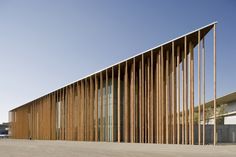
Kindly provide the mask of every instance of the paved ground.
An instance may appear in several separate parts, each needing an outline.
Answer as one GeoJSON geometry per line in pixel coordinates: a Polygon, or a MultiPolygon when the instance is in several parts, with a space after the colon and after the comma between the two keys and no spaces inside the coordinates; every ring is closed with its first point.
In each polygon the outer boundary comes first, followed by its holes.
{"type": "Polygon", "coordinates": [[[20,140],[0,139],[0,157],[63,157],[94,157],[92,156],[101,157],[123,157],[127,156],[132,157],[191,157],[210,157],[208,156],[217,157],[236,157],[236,145],[215,146],[199,146],[177,145],[170,145],[148,144],[128,144],[120,143],[122,144],[114,143],[105,143],[85,142],[63,141],[38,141],[20,140]]]}

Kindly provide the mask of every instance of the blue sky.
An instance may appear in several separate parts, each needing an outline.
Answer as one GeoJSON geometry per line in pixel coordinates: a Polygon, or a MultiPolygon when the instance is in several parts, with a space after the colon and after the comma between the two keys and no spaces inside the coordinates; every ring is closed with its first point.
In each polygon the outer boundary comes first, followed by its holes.
{"type": "MultiPolygon", "coordinates": [[[[236,66],[235,40],[236,34],[236,1],[232,0],[222,0],[214,1],[201,0],[197,1],[181,0],[177,1],[173,0],[157,1],[159,0],[121,0],[117,1],[113,0],[86,0],[80,1],[66,0],[62,1],[58,0],[24,0],[20,1],[16,0],[0,0],[0,123],[8,120],[8,111],[11,109],[82,77],[155,46],[214,21],[218,21],[217,30],[217,97],[231,92],[236,91],[236,74],[235,70],[236,66]]],[[[206,90],[208,99],[212,98],[212,58],[212,33],[210,33],[208,42],[210,46],[206,51],[208,72],[206,90]]]]}

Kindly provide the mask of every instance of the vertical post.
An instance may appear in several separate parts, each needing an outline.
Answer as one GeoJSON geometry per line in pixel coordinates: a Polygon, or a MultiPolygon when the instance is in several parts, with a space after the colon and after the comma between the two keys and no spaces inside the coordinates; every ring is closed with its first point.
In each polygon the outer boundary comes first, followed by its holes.
{"type": "Polygon", "coordinates": [[[95,141],[98,141],[98,87],[97,74],[95,74],[95,141]]]}
{"type": "Polygon", "coordinates": [[[160,64],[159,59],[160,52],[159,50],[156,58],[156,143],[159,143],[159,131],[160,127],[159,118],[159,99],[160,101],[159,92],[159,66],[160,66],[159,62],[160,64]]]}
{"type": "Polygon", "coordinates": [[[90,102],[91,108],[91,141],[94,141],[95,137],[94,139],[95,136],[94,131],[95,130],[94,123],[94,117],[96,121],[96,117],[94,115],[94,109],[95,111],[94,104],[95,104],[94,101],[95,95],[94,91],[95,93],[94,86],[94,80],[92,76],[90,78],[90,91],[91,89],[90,93],[91,97],[90,99],[91,103],[90,102]]]}
{"type": "Polygon", "coordinates": [[[100,73],[100,101],[101,105],[100,116],[100,141],[104,141],[104,137],[103,133],[104,129],[102,128],[104,128],[103,121],[103,76],[101,71],[100,73]]]}
{"type": "Polygon", "coordinates": [[[142,128],[141,133],[142,131],[141,140],[143,144],[145,140],[143,139],[145,138],[144,135],[144,128],[145,130],[144,123],[144,54],[142,54],[142,63],[141,67],[142,79],[141,78],[142,82],[142,86],[141,84],[142,88],[141,87],[142,91],[141,94],[142,102],[141,109],[142,107],[141,116],[142,120],[141,121],[142,126],[140,127],[142,128]]]}
{"type": "Polygon", "coordinates": [[[114,123],[115,124],[114,112],[116,112],[114,105],[114,101],[115,103],[114,98],[115,94],[114,93],[114,67],[112,67],[112,92],[111,90],[112,96],[112,114],[111,112],[112,116],[112,126],[111,124],[112,132],[111,130],[112,135],[111,136],[112,142],[115,141],[114,138],[114,130],[115,132],[114,125],[115,127],[114,123]]]}
{"type": "Polygon", "coordinates": [[[200,46],[200,31],[198,31],[198,143],[200,146],[201,142],[201,126],[200,122],[201,110],[201,67],[200,63],[201,65],[201,61],[200,46]]]}
{"type": "Polygon", "coordinates": [[[141,115],[142,111],[142,71],[141,73],[142,67],[142,62],[140,59],[139,64],[139,78],[138,76],[139,80],[138,78],[139,82],[139,114],[138,112],[139,120],[139,143],[142,143],[142,113],[141,115]]]}
{"type": "Polygon", "coordinates": [[[136,62],[134,57],[133,62],[133,83],[132,81],[133,85],[133,91],[132,89],[133,95],[132,94],[133,100],[133,102],[132,111],[133,109],[132,113],[133,119],[132,123],[134,124],[132,124],[133,128],[133,132],[132,130],[133,134],[133,142],[136,142],[136,137],[135,139],[136,135],[136,125],[135,127],[136,122],[135,113],[136,115],[135,111],[136,113],[136,101],[135,96],[136,98],[135,94],[136,96],[135,92],[136,94],[136,90],[135,86],[136,88],[135,80],[136,82],[135,78],[136,74],[135,76],[135,65],[136,67],[135,62],[136,62]]]}
{"type": "Polygon", "coordinates": [[[214,24],[213,29],[213,54],[214,60],[213,62],[214,66],[213,64],[214,70],[214,144],[215,146],[217,142],[217,138],[216,125],[216,24],[214,24]]]}
{"type": "Polygon", "coordinates": [[[159,139],[158,143],[161,143],[162,135],[162,91],[161,93],[162,89],[161,76],[162,75],[161,70],[161,64],[162,66],[161,61],[161,50],[159,50],[158,63],[159,61],[159,74],[158,72],[159,78],[158,76],[159,80],[158,82],[159,86],[158,90],[159,92],[159,111],[158,116],[159,114],[158,118],[159,116],[159,129],[158,127],[159,131],[159,136],[158,141],[159,139]]]}
{"type": "Polygon", "coordinates": [[[175,85],[176,81],[175,83],[176,78],[175,73],[176,69],[175,54],[175,45],[173,41],[172,43],[172,88],[171,86],[172,90],[172,111],[173,109],[172,116],[173,117],[172,120],[173,120],[172,125],[173,123],[172,132],[172,144],[175,144],[176,142],[176,83],[175,85]]]}
{"type": "MultiPolygon", "coordinates": [[[[84,94],[82,95],[84,95],[83,100],[84,104],[83,105],[83,113],[84,111],[83,116],[83,120],[84,124],[83,127],[84,125],[83,129],[84,130],[83,133],[84,138],[83,136],[83,141],[86,141],[87,139],[87,86],[88,86],[87,82],[87,78],[85,78],[84,82],[84,86],[83,90],[84,94]]],[[[68,126],[70,126],[70,124],[68,121],[68,126]]],[[[69,91],[68,89],[68,93],[69,95],[69,91]]],[[[69,107],[69,103],[68,101],[68,105],[69,107]]],[[[69,134],[69,131],[68,132],[69,134]]]]}
{"type": "Polygon", "coordinates": [[[182,119],[181,117],[182,121],[182,144],[185,144],[185,64],[184,55],[184,51],[182,54],[182,119]]]}
{"type": "Polygon", "coordinates": [[[134,102],[133,93],[134,95],[133,88],[134,88],[133,81],[133,71],[134,73],[133,69],[134,63],[135,62],[131,63],[130,76],[130,113],[129,111],[130,117],[130,135],[129,139],[130,137],[130,142],[132,143],[134,142],[133,138],[134,140],[134,124],[133,126],[134,118],[133,116],[134,114],[133,106],[134,108],[134,102]]]}
{"type": "Polygon", "coordinates": [[[177,50],[177,144],[180,144],[180,64],[179,66],[180,62],[180,48],[178,45],[177,50]]]}
{"type": "Polygon", "coordinates": [[[193,146],[194,142],[194,57],[193,46],[191,42],[190,43],[190,49],[189,47],[190,51],[190,84],[191,82],[190,86],[191,90],[190,89],[190,93],[191,99],[190,97],[191,113],[191,143],[193,146]]]}
{"type": "Polygon", "coordinates": [[[117,112],[118,116],[118,127],[117,125],[118,131],[118,144],[120,141],[120,136],[121,138],[120,131],[120,123],[121,119],[120,114],[120,63],[118,66],[118,86],[117,91],[118,89],[117,93],[118,91],[118,99],[117,97],[118,101],[117,99],[118,107],[118,114],[117,112]]]}
{"type": "Polygon", "coordinates": [[[187,73],[188,69],[187,68],[187,63],[188,65],[187,60],[188,56],[187,55],[187,38],[185,35],[184,40],[184,88],[185,86],[184,93],[184,98],[185,114],[185,144],[188,144],[188,126],[187,128],[188,124],[188,104],[187,102],[188,92],[187,88],[188,90],[188,86],[187,84],[188,82],[187,77],[188,79],[187,75],[188,77],[187,73]]]}
{"type": "Polygon", "coordinates": [[[202,52],[202,57],[203,65],[202,63],[203,75],[203,81],[202,79],[203,83],[203,112],[202,110],[203,116],[203,145],[205,145],[205,46],[204,37],[202,40],[202,49],[203,47],[202,52]]]}
{"type": "Polygon", "coordinates": [[[153,113],[154,109],[153,105],[154,107],[153,102],[153,88],[154,90],[153,85],[153,49],[151,52],[151,73],[150,78],[151,76],[150,82],[151,80],[150,86],[150,90],[149,88],[150,94],[150,123],[151,121],[150,130],[151,128],[150,135],[150,143],[153,143],[153,118],[154,120],[153,116],[154,118],[153,113]]]}
{"type": "MultiPolygon", "coordinates": [[[[81,139],[81,81],[80,81],[76,84],[78,84],[78,90],[77,88],[78,92],[78,138],[79,142],[81,139]]],[[[65,103],[64,102],[64,89],[63,92],[63,107],[65,103]]],[[[63,112],[65,116],[65,107],[64,109],[64,112],[63,112]]]]}
{"type": "Polygon", "coordinates": [[[169,144],[169,51],[166,51],[167,58],[166,61],[166,144],[169,144]]]}
{"type": "Polygon", "coordinates": [[[110,107],[108,100],[109,100],[108,97],[109,96],[108,93],[108,71],[106,68],[106,86],[105,84],[106,88],[105,86],[106,90],[106,106],[105,115],[105,119],[106,123],[105,128],[106,132],[105,130],[105,141],[107,141],[108,143],[109,139],[109,113],[108,115],[109,109],[109,105],[110,107]]]}
{"type": "Polygon", "coordinates": [[[148,58],[147,69],[147,74],[146,72],[147,79],[146,86],[147,84],[147,89],[146,91],[147,95],[146,99],[147,97],[147,123],[148,121],[147,125],[148,123],[147,127],[148,131],[147,129],[147,143],[150,143],[151,130],[151,126],[150,111],[150,59],[148,56],[147,60],[148,58]]]}
{"type": "Polygon", "coordinates": [[[164,129],[165,131],[164,125],[165,127],[164,122],[165,124],[164,119],[165,121],[164,117],[165,113],[164,114],[165,109],[164,102],[165,104],[164,95],[165,97],[164,92],[165,91],[164,88],[165,88],[164,83],[164,74],[165,76],[164,66],[165,62],[164,64],[164,58],[163,45],[161,48],[161,87],[162,91],[161,94],[162,92],[161,97],[162,103],[161,107],[162,105],[161,109],[162,107],[161,116],[162,117],[161,120],[162,118],[161,123],[162,125],[161,126],[162,130],[161,128],[161,135],[162,139],[161,141],[163,142],[161,142],[163,145],[165,137],[164,133],[165,135],[164,129]]]}
{"type": "Polygon", "coordinates": [[[129,127],[128,122],[129,120],[128,115],[129,117],[128,108],[128,104],[129,106],[128,101],[128,63],[126,60],[125,67],[125,98],[124,96],[125,100],[125,106],[124,104],[125,108],[125,142],[128,142],[128,132],[129,128],[127,127],[129,127]]]}

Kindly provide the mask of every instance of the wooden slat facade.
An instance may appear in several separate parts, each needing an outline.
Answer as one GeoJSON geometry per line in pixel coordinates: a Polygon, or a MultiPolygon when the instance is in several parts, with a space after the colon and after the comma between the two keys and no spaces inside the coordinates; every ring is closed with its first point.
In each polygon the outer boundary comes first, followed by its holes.
{"type": "MultiPolygon", "coordinates": [[[[205,123],[205,59],[204,38],[209,31],[213,29],[214,45],[213,43],[214,57],[214,118],[216,118],[215,106],[216,102],[216,38],[215,28],[216,22],[204,27],[140,54],[119,63],[75,82],[32,101],[10,111],[10,128],[11,138],[23,139],[66,140],[89,141],[124,142],[138,143],[183,144],[205,144],[205,125],[200,124],[201,115],[203,115],[203,120],[205,123]],[[198,96],[195,96],[195,83],[194,76],[196,70],[197,72],[197,80],[198,96]],[[198,61],[196,62],[194,56],[194,48],[198,47],[198,61]],[[195,112],[197,111],[198,119],[194,119],[195,112]],[[202,104],[201,99],[203,94],[203,109],[200,108],[202,104]],[[198,98],[197,105],[194,105],[195,98],[198,98]],[[195,110],[196,106],[200,106],[199,110],[195,110]],[[203,83],[203,90],[201,90],[201,83],[203,83]],[[196,63],[198,70],[194,69],[196,63]],[[198,131],[196,134],[195,124],[198,131]],[[200,42],[203,45],[201,50],[200,42]],[[194,136],[198,136],[195,140],[194,136]]],[[[217,144],[216,133],[216,121],[214,124],[214,144],[217,144]]]]}

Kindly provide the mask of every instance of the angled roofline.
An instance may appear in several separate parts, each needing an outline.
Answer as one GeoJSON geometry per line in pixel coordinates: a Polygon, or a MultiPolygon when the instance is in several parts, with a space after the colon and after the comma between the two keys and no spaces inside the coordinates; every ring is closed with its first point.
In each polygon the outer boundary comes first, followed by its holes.
{"type": "MultiPolygon", "coordinates": [[[[217,97],[216,101],[217,103],[216,105],[218,106],[228,102],[236,101],[236,91],[232,92],[229,92],[229,93],[222,95],[224,96],[217,97]]],[[[214,101],[214,99],[211,99],[206,102],[205,103],[205,109],[208,105],[209,106],[213,105],[214,101]]],[[[194,110],[198,110],[198,104],[200,103],[195,103],[194,110]]],[[[202,110],[203,102],[202,102],[201,106],[201,110],[202,110]]]]}
{"type": "Polygon", "coordinates": [[[29,103],[41,98],[49,94],[66,87],[71,85],[86,78],[90,77],[105,70],[117,65],[118,65],[133,58],[137,57],[141,55],[151,51],[155,49],[157,49],[174,41],[179,40],[182,38],[183,38],[199,31],[205,29],[218,23],[217,21],[216,21],[209,24],[194,30],[185,34],[168,41],[158,45],[154,47],[141,52],[137,54],[127,58],[127,59],[122,60],[116,63],[102,69],[91,74],[85,76],[79,79],[67,84],[55,89],[55,90],[48,92],[47,93],[40,96],[32,100],[25,103],[24,104],[9,111],[10,112],[16,109],[28,104],[29,103]]]}
{"type": "MultiPolygon", "coordinates": [[[[225,95],[219,97],[215,100],[217,100],[217,105],[221,105],[222,103],[231,102],[235,100],[236,102],[236,91],[232,92],[231,92],[227,94],[223,94],[225,95]]],[[[214,103],[214,101],[212,98],[211,100],[205,103],[205,105],[210,105],[214,103]]]]}

